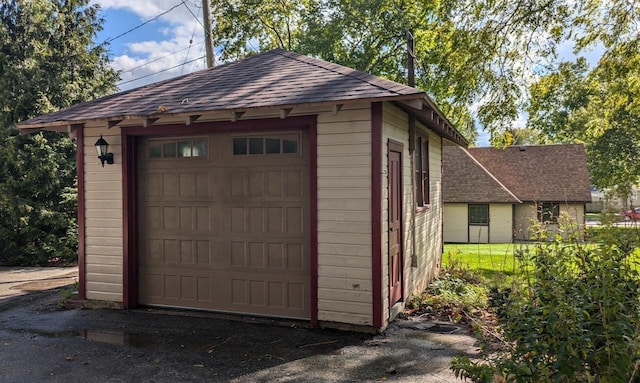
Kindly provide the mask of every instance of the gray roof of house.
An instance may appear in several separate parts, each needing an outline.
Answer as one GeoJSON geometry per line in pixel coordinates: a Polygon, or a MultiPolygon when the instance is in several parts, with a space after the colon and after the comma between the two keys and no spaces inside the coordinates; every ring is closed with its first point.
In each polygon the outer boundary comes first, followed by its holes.
{"type": "Polygon", "coordinates": [[[371,102],[390,101],[413,101],[409,106],[424,105],[415,110],[419,118],[430,115],[423,110],[435,111],[439,118],[430,126],[447,138],[466,146],[466,141],[452,126],[423,91],[350,68],[280,49],[276,49],[249,57],[245,59],[122,92],[73,106],[69,108],[30,119],[17,125],[22,129],[47,128],[85,123],[98,120],[113,121],[125,119],[147,119],[170,115],[195,115],[206,112],[225,111],[239,112],[263,108],[289,108],[328,104],[341,104],[366,100],[371,102]]]}
{"type": "Polygon", "coordinates": [[[591,199],[589,174],[584,146],[579,144],[560,145],[514,146],[503,149],[488,147],[463,149],[458,147],[446,147],[443,157],[443,202],[474,203],[509,202],[509,194],[522,201],[589,202],[591,199]]]}

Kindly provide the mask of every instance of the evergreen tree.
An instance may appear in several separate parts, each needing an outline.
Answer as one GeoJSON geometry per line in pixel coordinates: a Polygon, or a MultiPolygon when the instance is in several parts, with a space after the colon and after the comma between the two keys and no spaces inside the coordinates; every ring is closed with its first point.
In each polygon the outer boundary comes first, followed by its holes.
{"type": "Polygon", "coordinates": [[[75,144],[65,133],[43,132],[22,135],[15,128],[15,123],[104,95],[114,91],[117,74],[109,67],[106,47],[95,43],[96,32],[100,30],[102,21],[98,16],[99,6],[89,4],[89,0],[1,0],[0,6],[0,265],[39,265],[57,262],[74,262],[77,256],[77,233],[76,212],[77,192],[75,170],[75,144]]]}

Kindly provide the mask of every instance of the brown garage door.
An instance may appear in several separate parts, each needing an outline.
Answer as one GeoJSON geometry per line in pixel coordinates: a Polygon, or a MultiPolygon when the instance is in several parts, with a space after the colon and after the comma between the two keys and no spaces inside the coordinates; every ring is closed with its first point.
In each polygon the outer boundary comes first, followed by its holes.
{"type": "Polygon", "coordinates": [[[305,132],[283,132],[254,135],[214,134],[216,135],[142,139],[138,144],[139,278],[139,303],[144,304],[303,318],[310,318],[310,305],[308,145],[305,132]]]}

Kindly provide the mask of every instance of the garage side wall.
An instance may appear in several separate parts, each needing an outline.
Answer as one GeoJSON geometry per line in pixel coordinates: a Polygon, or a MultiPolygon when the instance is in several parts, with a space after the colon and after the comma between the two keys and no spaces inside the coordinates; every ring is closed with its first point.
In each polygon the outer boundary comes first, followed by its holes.
{"type": "Polygon", "coordinates": [[[415,292],[422,291],[431,280],[437,275],[441,263],[443,240],[443,209],[442,186],[442,139],[433,132],[418,124],[418,128],[428,133],[429,139],[429,150],[430,204],[428,209],[416,213],[416,221],[415,225],[416,235],[414,255],[418,261],[411,268],[411,273],[407,274],[411,283],[406,288],[407,297],[415,292]]]}
{"type": "Polygon", "coordinates": [[[85,209],[84,213],[85,221],[85,269],[86,299],[123,302],[123,236],[122,171],[121,138],[119,129],[107,129],[103,127],[84,127],[84,165],[85,209]],[[101,135],[109,144],[109,152],[114,154],[114,164],[101,166],[94,145],[101,135]]]}
{"type": "Polygon", "coordinates": [[[370,103],[359,106],[350,106],[337,113],[322,113],[318,115],[317,123],[318,249],[318,321],[324,321],[348,323],[358,325],[372,325],[372,295],[371,190],[371,113],[370,103]]]}
{"type": "Polygon", "coordinates": [[[389,139],[403,144],[402,166],[403,192],[403,221],[403,271],[404,275],[403,300],[407,299],[416,291],[421,291],[435,274],[441,258],[442,234],[441,156],[441,138],[420,124],[416,128],[428,135],[429,145],[430,207],[419,212],[415,210],[414,188],[413,181],[413,159],[409,152],[408,114],[389,103],[385,103],[383,107],[382,168],[382,204],[382,262],[383,312],[385,323],[389,320],[391,314],[389,304],[388,233],[388,179],[387,175],[388,157],[387,153],[389,139]]]}

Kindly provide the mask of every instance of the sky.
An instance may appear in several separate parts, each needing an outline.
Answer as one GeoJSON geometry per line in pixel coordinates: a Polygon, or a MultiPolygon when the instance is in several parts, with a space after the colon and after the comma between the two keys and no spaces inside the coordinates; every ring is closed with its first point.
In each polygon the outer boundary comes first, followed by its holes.
{"type": "Polygon", "coordinates": [[[97,36],[97,42],[109,41],[109,56],[113,67],[121,72],[120,91],[132,88],[206,68],[204,41],[204,30],[202,26],[202,0],[93,0],[102,7],[101,16],[104,20],[103,29],[97,36]],[[157,19],[150,21],[160,14],[164,14],[157,19]]]}
{"type": "MultiPolygon", "coordinates": [[[[206,68],[204,40],[204,31],[202,19],[202,0],[91,0],[102,7],[101,16],[104,20],[103,29],[97,36],[97,42],[109,41],[109,55],[113,68],[120,71],[121,80],[118,84],[120,90],[126,90],[206,68]]],[[[573,57],[572,46],[564,43],[559,50],[559,57],[573,57]]],[[[489,146],[489,134],[480,130],[477,145],[482,146],[489,146]]],[[[597,49],[586,57],[592,65],[596,63],[601,52],[597,49]]],[[[526,117],[522,117],[513,124],[523,128],[526,117]]]]}

